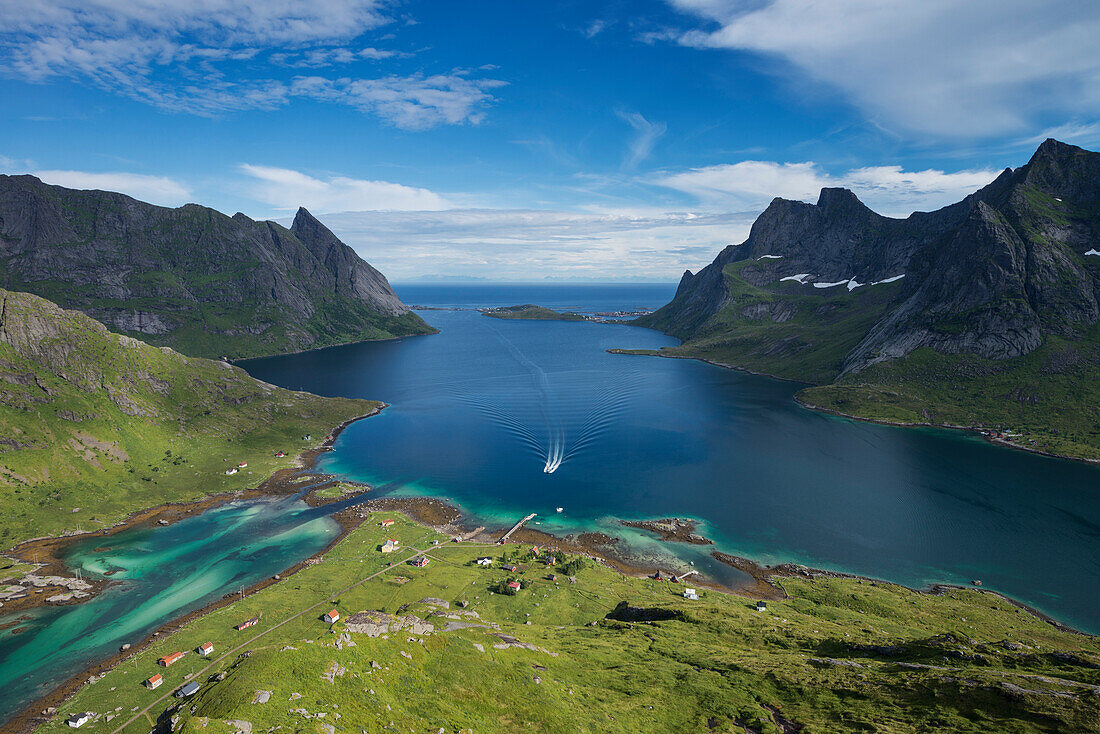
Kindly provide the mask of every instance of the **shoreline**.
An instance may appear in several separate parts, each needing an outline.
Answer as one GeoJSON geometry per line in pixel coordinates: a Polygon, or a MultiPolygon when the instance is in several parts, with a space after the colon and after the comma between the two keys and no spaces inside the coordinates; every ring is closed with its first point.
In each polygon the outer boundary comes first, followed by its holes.
{"type": "MultiPolygon", "coordinates": [[[[320,551],[280,572],[261,580],[239,592],[232,592],[184,615],[167,621],[128,648],[86,667],[48,694],[32,701],[0,728],[2,734],[27,734],[53,717],[61,705],[87,683],[141,651],[159,637],[177,631],[190,622],[245,597],[267,588],[322,560],[325,555],[377,511],[398,511],[420,524],[451,535],[464,542],[494,543],[505,528],[472,527],[475,520],[444,500],[429,496],[397,497],[383,496],[362,501],[330,515],[340,526],[340,532],[320,551]]],[[[843,578],[876,585],[890,585],[921,595],[938,596],[950,589],[992,595],[1063,632],[1094,638],[1098,636],[1076,629],[1025,603],[994,590],[949,583],[932,583],[921,589],[892,581],[787,562],[771,566],[714,549],[710,556],[750,576],[752,583],[741,586],[730,586],[700,577],[690,582],[695,586],[752,599],[779,600],[790,598],[782,584],[784,578],[843,578]]],[[[583,555],[620,573],[637,578],[653,578],[656,570],[644,561],[613,552],[620,539],[597,531],[562,537],[524,526],[513,535],[510,542],[540,545],[559,551],[583,555]]],[[[315,507],[361,497],[371,492],[372,488],[325,501],[312,497],[316,492],[343,480],[329,477],[329,481],[315,484],[303,499],[315,507]]],[[[330,448],[339,431],[335,432],[321,447],[302,453],[312,453],[312,460],[330,448]]],[[[626,523],[644,523],[653,521],[620,521],[626,523]]],[[[344,427],[361,418],[346,421],[344,427]]],[[[317,478],[330,476],[316,473],[317,478]]]]}
{"type": "MultiPolygon", "coordinates": [[[[187,503],[168,503],[136,511],[115,526],[98,531],[35,539],[22,543],[8,552],[13,558],[20,549],[43,549],[50,553],[49,568],[66,566],[58,552],[74,542],[96,536],[106,538],[128,529],[147,523],[153,523],[169,525],[230,501],[291,494],[301,490],[301,477],[311,475],[333,481],[331,477],[313,472],[317,458],[331,448],[339,434],[351,424],[378,414],[389,405],[381,403],[372,412],[347,419],[334,428],[320,445],[300,452],[295,460],[295,466],[279,469],[254,488],[213,495],[187,503]]],[[[90,664],[45,695],[31,701],[0,726],[0,734],[30,733],[54,715],[55,710],[91,679],[116,666],[146,647],[159,637],[175,631],[191,621],[270,586],[306,567],[315,563],[360,524],[361,520],[352,516],[349,508],[330,515],[340,525],[340,531],[324,548],[307,558],[238,592],[229,593],[195,610],[168,620],[137,641],[107,658],[90,664]]],[[[110,581],[101,582],[88,597],[70,602],[67,606],[88,601],[110,581]]],[[[307,496],[328,483],[320,482],[307,496]]]]}
{"type": "MultiPolygon", "coordinates": [[[[221,361],[234,366],[242,367],[242,363],[256,360],[283,357],[323,351],[329,349],[366,343],[391,341],[422,336],[428,336],[438,334],[440,330],[429,325],[430,331],[424,333],[385,337],[363,339],[316,347],[310,347],[303,349],[251,357],[243,357],[224,359],[212,357],[207,359],[215,361],[221,361]]],[[[416,310],[410,308],[409,312],[416,310]]]]}
{"type": "MultiPolygon", "coordinates": [[[[988,443],[1004,447],[1015,449],[1050,458],[1087,463],[1091,465],[1100,465],[1100,459],[1068,456],[1022,445],[1018,443],[985,435],[983,427],[973,426],[922,422],[904,422],[864,417],[810,404],[795,395],[793,401],[804,409],[868,423],[901,428],[929,428],[965,431],[975,433],[988,443]]],[[[664,354],[659,350],[636,350],[614,348],[605,350],[611,354],[693,360],[717,367],[780,381],[817,387],[811,383],[778,376],[708,359],[704,357],[674,354],[664,354]]]]}

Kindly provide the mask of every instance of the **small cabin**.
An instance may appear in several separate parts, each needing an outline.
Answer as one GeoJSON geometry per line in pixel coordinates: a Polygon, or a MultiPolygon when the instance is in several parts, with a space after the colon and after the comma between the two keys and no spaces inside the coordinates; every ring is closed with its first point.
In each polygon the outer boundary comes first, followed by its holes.
{"type": "Polygon", "coordinates": [[[235,626],[236,630],[240,631],[253,626],[257,624],[259,620],[259,617],[254,617],[239,624],[235,626]]]}
{"type": "Polygon", "coordinates": [[[477,559],[477,565],[484,566],[492,566],[492,559],[489,557],[482,557],[477,559]]]}
{"type": "Polygon", "coordinates": [[[159,659],[158,662],[161,666],[166,667],[170,666],[182,658],[184,654],[183,652],[174,652],[159,659]]]}
{"type": "Polygon", "coordinates": [[[690,600],[698,600],[699,597],[695,589],[691,588],[686,588],[683,593],[683,597],[690,600]]]}
{"type": "Polygon", "coordinates": [[[285,452],[281,451],[279,451],[275,453],[275,457],[278,458],[283,458],[286,456],[285,452]]]}
{"type": "Polygon", "coordinates": [[[163,677],[159,674],[155,674],[149,678],[145,682],[145,686],[151,690],[156,688],[163,684],[163,677]]]}
{"type": "Polygon", "coordinates": [[[176,691],[175,697],[180,698],[193,696],[200,688],[199,682],[191,681],[176,691]]]}
{"type": "Polygon", "coordinates": [[[381,552],[385,554],[386,553],[391,553],[399,549],[399,541],[395,539],[388,539],[381,545],[381,552]]]}
{"type": "Polygon", "coordinates": [[[514,565],[511,565],[506,567],[508,571],[512,572],[514,573],[519,571],[518,566],[514,565]]]}
{"type": "Polygon", "coordinates": [[[515,590],[519,590],[521,588],[521,584],[517,581],[512,581],[507,584],[508,588],[515,590]]]}
{"type": "Polygon", "coordinates": [[[765,601],[761,600],[756,602],[756,611],[763,612],[767,611],[767,605],[765,601]]]}
{"type": "Polygon", "coordinates": [[[198,655],[205,657],[209,655],[214,651],[214,645],[210,642],[205,642],[197,648],[198,655]]]}
{"type": "Polygon", "coordinates": [[[395,519],[383,519],[380,524],[381,527],[389,527],[395,524],[395,519]]]}
{"type": "Polygon", "coordinates": [[[338,611],[333,609],[323,615],[324,622],[331,624],[336,622],[340,620],[340,615],[338,611]]]}
{"type": "Polygon", "coordinates": [[[249,464],[246,462],[241,462],[236,465],[240,469],[246,468],[249,464]]]}
{"type": "Polygon", "coordinates": [[[81,713],[73,714],[66,722],[71,728],[79,728],[89,721],[90,721],[93,715],[91,712],[83,712],[81,713]]]}
{"type": "Polygon", "coordinates": [[[555,582],[559,579],[558,578],[556,574],[550,574],[546,578],[550,581],[555,582]]]}
{"type": "Polygon", "coordinates": [[[239,469],[235,467],[226,470],[225,473],[227,475],[233,475],[239,472],[239,469]]]}
{"type": "Polygon", "coordinates": [[[548,556],[545,560],[546,564],[551,566],[556,564],[557,562],[556,557],[554,556],[548,556]]]}
{"type": "Polygon", "coordinates": [[[410,561],[410,564],[415,567],[425,567],[429,564],[429,559],[425,556],[419,556],[410,561]]]}
{"type": "Polygon", "coordinates": [[[533,546],[532,551],[533,555],[537,557],[538,556],[540,552],[540,548],[536,545],[537,546],[533,546]]]}

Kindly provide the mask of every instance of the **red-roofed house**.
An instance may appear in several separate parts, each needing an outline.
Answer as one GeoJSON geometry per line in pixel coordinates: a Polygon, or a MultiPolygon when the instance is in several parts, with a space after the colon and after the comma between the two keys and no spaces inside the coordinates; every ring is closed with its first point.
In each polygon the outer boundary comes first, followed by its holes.
{"type": "Polygon", "coordinates": [[[183,652],[176,652],[160,658],[157,662],[164,667],[168,667],[182,658],[184,654],[183,652]]]}
{"type": "Polygon", "coordinates": [[[327,623],[331,624],[336,622],[340,619],[340,615],[338,611],[333,609],[323,615],[323,620],[327,623]]]}
{"type": "Polygon", "coordinates": [[[145,686],[149,689],[154,689],[160,686],[163,682],[163,677],[159,674],[155,674],[149,678],[145,682],[145,686]]]}
{"type": "Polygon", "coordinates": [[[214,651],[214,645],[210,642],[205,642],[197,648],[197,652],[202,656],[207,656],[214,651]]]}

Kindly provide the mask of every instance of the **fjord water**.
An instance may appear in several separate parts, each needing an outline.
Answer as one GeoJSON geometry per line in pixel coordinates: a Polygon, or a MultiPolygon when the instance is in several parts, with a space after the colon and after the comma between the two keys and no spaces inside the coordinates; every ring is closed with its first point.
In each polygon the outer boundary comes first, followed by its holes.
{"type": "MultiPolygon", "coordinates": [[[[741,574],[710,559],[708,547],[663,543],[621,527],[617,520],[681,516],[697,518],[718,549],[767,562],[792,561],[920,586],[933,582],[968,584],[973,579],[1086,630],[1100,633],[1100,468],[989,445],[975,435],[958,431],[895,428],[840,418],[800,408],[791,398],[801,386],[690,361],[608,354],[608,348],[651,348],[676,343],[665,335],[636,327],[577,322],[497,320],[469,310],[428,310],[420,314],[442,333],[390,342],[367,343],[247,363],[250,373],[276,384],[325,394],[372,397],[391,404],[381,415],[349,426],[320,465],[324,470],[377,485],[379,492],[433,495],[449,499],[481,524],[503,526],[533,511],[540,529],[560,534],[600,529],[620,536],[635,555],[658,557],[665,568],[695,567],[734,584],[741,574]]],[[[526,303],[593,311],[660,305],[672,294],[667,286],[487,286],[398,287],[405,302],[449,308],[526,303]]]]}
{"type": "MultiPolygon", "coordinates": [[[[339,526],[323,513],[292,497],[234,503],[217,507],[167,527],[145,526],[132,528],[108,537],[100,536],[83,539],[66,549],[65,561],[73,570],[80,569],[85,577],[106,577],[112,580],[104,592],[83,603],[69,606],[39,608],[29,612],[0,615],[0,624],[15,623],[0,634],[0,723],[17,712],[22,706],[42,696],[95,661],[111,657],[124,642],[136,643],[162,624],[274,574],[321,550],[339,534],[339,526]]],[[[132,683],[137,686],[151,671],[135,672],[132,683]]]]}

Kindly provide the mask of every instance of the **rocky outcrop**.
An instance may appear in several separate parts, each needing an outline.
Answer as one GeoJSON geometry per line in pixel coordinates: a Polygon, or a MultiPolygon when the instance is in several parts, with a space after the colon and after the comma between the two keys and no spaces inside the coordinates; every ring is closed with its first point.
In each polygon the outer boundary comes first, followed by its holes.
{"type": "MultiPolygon", "coordinates": [[[[1100,319],[1100,256],[1085,255],[1100,246],[1100,155],[1050,139],[1041,145],[1028,164],[1014,171],[1007,168],[995,181],[954,205],[898,220],[877,215],[848,190],[824,188],[816,204],[776,199],[755,222],[745,243],[725,248],[712,263],[695,274],[685,273],[672,302],[635,323],[660,329],[686,340],[718,341],[745,323],[782,325],[797,314],[808,324],[827,323],[830,312],[845,306],[835,295],[895,282],[891,303],[875,302],[852,347],[839,363],[822,366],[836,374],[855,373],[879,362],[900,358],[923,346],[945,354],[968,353],[999,360],[1028,355],[1052,335],[1073,339],[1100,319]],[[812,299],[834,299],[818,308],[812,299]]],[[[759,337],[751,342],[757,357],[768,354],[759,337]]],[[[730,351],[749,340],[730,337],[730,351]]],[[[839,326],[857,321],[849,316],[839,326]]],[[[850,307],[859,308],[854,295],[850,307]]]]}
{"type": "Polygon", "coordinates": [[[89,314],[115,330],[202,356],[256,356],[364,339],[428,333],[432,330],[402,304],[385,278],[304,209],[300,209],[290,230],[269,221],[255,221],[240,213],[230,217],[208,208],[191,204],[174,209],[150,205],[118,193],[73,190],[45,184],[33,176],[0,176],[0,287],[36,293],[89,314]]]}

